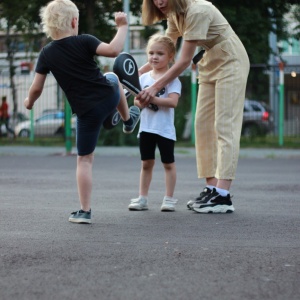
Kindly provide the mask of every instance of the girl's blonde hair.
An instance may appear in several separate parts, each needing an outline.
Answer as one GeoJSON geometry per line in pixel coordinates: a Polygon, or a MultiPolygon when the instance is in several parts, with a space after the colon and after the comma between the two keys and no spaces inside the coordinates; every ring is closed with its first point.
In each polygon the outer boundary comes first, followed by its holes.
{"type": "Polygon", "coordinates": [[[171,63],[174,63],[174,60],[176,49],[175,45],[172,39],[167,36],[165,36],[161,34],[154,34],[149,38],[146,49],[146,50],[148,54],[149,49],[153,43],[160,43],[164,45],[167,49],[170,57],[172,57],[172,59],[171,63]]]}
{"type": "Polygon", "coordinates": [[[66,31],[70,29],[71,23],[73,18],[79,16],[79,11],[76,5],[72,1],[68,0],[53,0],[47,4],[47,6],[40,8],[40,16],[42,21],[43,31],[47,36],[52,38],[56,36],[58,33],[66,31]]]}
{"type": "MultiPolygon", "coordinates": [[[[162,20],[167,19],[167,15],[164,15],[154,4],[153,0],[143,0],[142,7],[142,21],[143,25],[151,25],[156,23],[162,20]]],[[[169,14],[175,13],[177,15],[185,13],[188,4],[190,0],[168,0],[168,6],[169,14]]]]}

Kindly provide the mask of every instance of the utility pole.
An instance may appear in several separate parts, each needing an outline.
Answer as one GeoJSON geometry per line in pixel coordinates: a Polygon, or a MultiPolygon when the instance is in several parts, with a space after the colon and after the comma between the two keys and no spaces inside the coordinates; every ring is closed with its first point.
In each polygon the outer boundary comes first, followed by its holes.
{"type": "Polygon", "coordinates": [[[271,20],[272,29],[270,33],[269,34],[269,46],[271,50],[271,53],[269,57],[269,68],[270,66],[269,75],[269,93],[270,101],[269,103],[272,110],[274,114],[275,134],[279,133],[278,132],[278,93],[277,89],[278,81],[278,75],[279,75],[277,71],[278,67],[277,68],[278,64],[276,60],[275,54],[278,53],[277,44],[276,26],[275,19],[272,17],[273,11],[270,7],[269,12],[271,16],[270,22],[271,20]]]}
{"type": "Polygon", "coordinates": [[[128,25],[128,29],[127,36],[124,47],[124,52],[130,53],[130,7],[129,0],[123,0],[123,10],[127,15],[128,25]]]}

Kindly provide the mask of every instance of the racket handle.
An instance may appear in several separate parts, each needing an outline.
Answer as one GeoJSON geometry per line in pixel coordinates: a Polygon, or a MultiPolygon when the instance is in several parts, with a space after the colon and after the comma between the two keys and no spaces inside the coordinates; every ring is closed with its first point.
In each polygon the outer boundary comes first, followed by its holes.
{"type": "Polygon", "coordinates": [[[150,103],[148,106],[148,108],[154,111],[158,111],[158,106],[154,104],[150,103]]]}
{"type": "Polygon", "coordinates": [[[131,95],[131,94],[128,90],[124,89],[123,89],[126,99],[128,99],[131,95]]]}

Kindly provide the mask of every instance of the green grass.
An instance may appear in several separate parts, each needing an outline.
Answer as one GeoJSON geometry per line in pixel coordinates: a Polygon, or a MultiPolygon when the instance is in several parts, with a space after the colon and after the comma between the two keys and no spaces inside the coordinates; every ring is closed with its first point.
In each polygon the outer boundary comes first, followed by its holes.
{"type": "MultiPolygon", "coordinates": [[[[265,137],[259,137],[249,138],[241,137],[241,148],[275,148],[296,149],[300,149],[300,137],[285,137],[284,140],[283,146],[280,147],[278,137],[272,136],[267,136],[265,137]]],[[[4,145],[15,146],[60,146],[65,147],[65,142],[64,138],[60,137],[39,138],[35,138],[33,142],[30,142],[28,138],[18,138],[14,139],[5,137],[0,137],[0,146],[6,146],[4,145]]],[[[191,141],[182,141],[180,140],[176,142],[176,147],[194,147],[191,141]]],[[[72,146],[75,147],[75,138],[72,138],[72,146]]],[[[113,144],[109,145],[109,143],[105,146],[117,146],[120,144],[113,144]]],[[[98,145],[101,145],[102,143],[101,139],[99,139],[98,145]]],[[[124,145],[128,146],[128,145],[125,140],[124,145]]]]}
{"type": "Polygon", "coordinates": [[[279,148],[292,149],[300,149],[300,137],[285,137],[283,141],[283,146],[279,145],[279,141],[278,137],[272,136],[267,136],[265,137],[260,137],[248,138],[242,137],[241,139],[241,143],[240,143],[242,148],[276,148],[281,149],[279,148]]]}
{"type": "MultiPolygon", "coordinates": [[[[27,138],[18,138],[14,139],[5,137],[3,138],[4,137],[0,138],[0,146],[6,146],[4,145],[15,146],[65,146],[65,142],[63,138],[61,137],[41,138],[35,138],[33,142],[32,142],[27,138]]],[[[75,145],[75,139],[72,139],[72,144],[75,145]]]]}

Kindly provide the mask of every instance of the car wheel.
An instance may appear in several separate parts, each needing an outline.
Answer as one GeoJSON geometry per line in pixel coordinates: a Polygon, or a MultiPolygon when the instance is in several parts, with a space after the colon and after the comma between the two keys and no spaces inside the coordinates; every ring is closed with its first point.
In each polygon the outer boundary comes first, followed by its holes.
{"type": "Polygon", "coordinates": [[[65,137],[65,129],[62,125],[61,127],[59,127],[55,133],[56,136],[60,136],[65,137]]]}
{"type": "Polygon", "coordinates": [[[30,135],[30,131],[27,129],[22,129],[19,134],[19,137],[24,137],[28,138],[30,135]]]}

